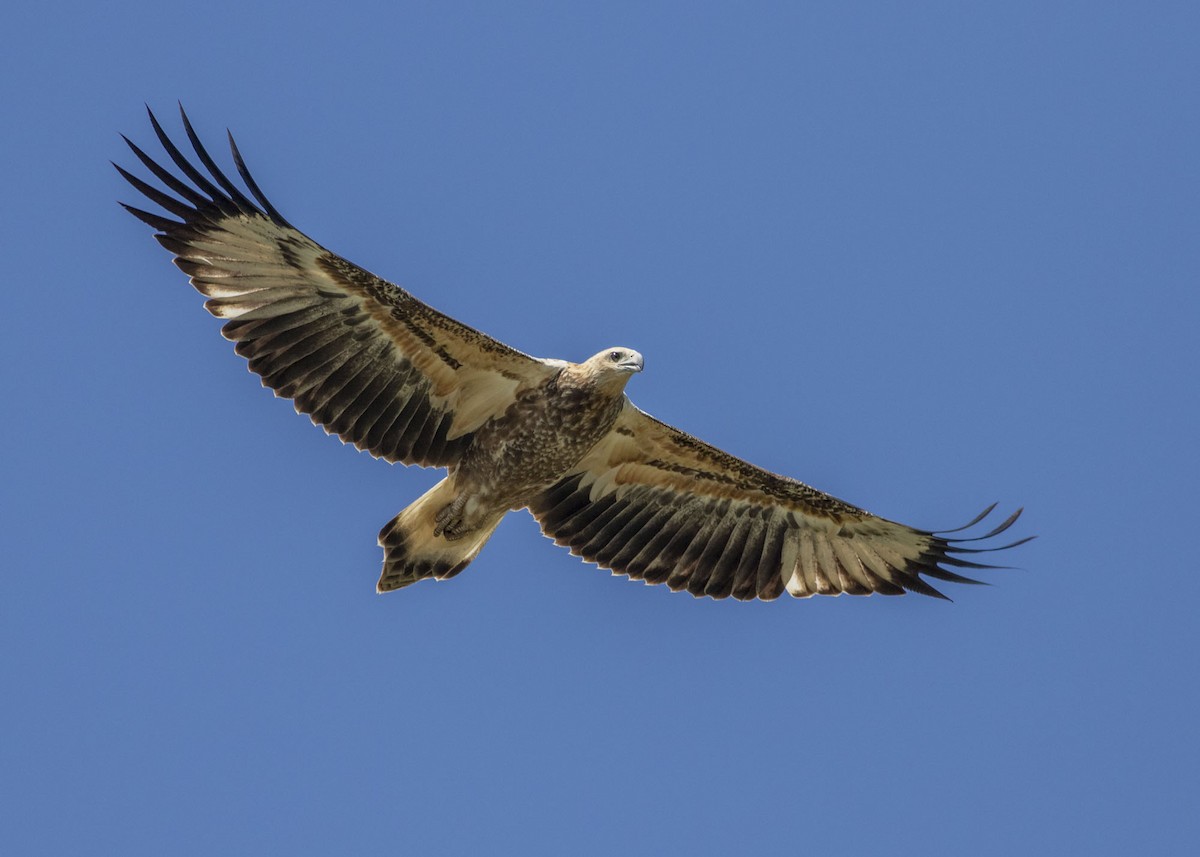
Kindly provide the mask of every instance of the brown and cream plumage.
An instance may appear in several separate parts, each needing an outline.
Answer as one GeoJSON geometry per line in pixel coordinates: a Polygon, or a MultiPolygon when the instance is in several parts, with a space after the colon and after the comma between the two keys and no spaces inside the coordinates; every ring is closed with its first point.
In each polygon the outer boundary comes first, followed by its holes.
{"type": "Polygon", "coordinates": [[[530,357],[436,311],[406,292],[325,249],[290,225],[261,193],[230,136],[232,158],[249,196],[217,167],[181,110],[183,127],[203,171],[178,150],[151,112],[155,133],[178,173],[159,164],[126,138],[135,156],[169,193],[117,167],[134,187],[174,218],[124,206],[154,229],[215,316],[228,320],[221,331],[267,385],[332,434],[387,461],[448,468],[448,476],[383,527],[384,568],[377,590],[390,591],[426,578],[451,578],[475,558],[507,511],[527,507],[554,541],[601,568],[700,596],[773,599],[780,595],[940,593],[922,578],[974,583],[951,568],[991,568],[963,556],[1016,546],[970,547],[1008,530],[1021,510],[974,540],[948,537],[981,522],[993,506],[959,530],[934,533],[887,521],[790,478],[764,471],[656,420],[633,406],[623,392],[630,376],[644,367],[640,353],[612,347],[579,364],[530,357]]]}

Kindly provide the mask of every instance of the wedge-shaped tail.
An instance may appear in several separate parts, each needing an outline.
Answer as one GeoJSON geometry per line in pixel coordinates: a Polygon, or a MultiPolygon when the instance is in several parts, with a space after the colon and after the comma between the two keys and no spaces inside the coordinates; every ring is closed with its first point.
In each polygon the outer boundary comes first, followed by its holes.
{"type": "Polygon", "coordinates": [[[379,533],[379,543],[385,553],[383,570],[376,589],[381,593],[401,588],[426,578],[447,579],[457,575],[478,555],[503,517],[503,511],[477,529],[458,539],[450,540],[434,534],[436,514],[454,499],[455,493],[449,479],[443,479],[388,523],[379,533]]]}

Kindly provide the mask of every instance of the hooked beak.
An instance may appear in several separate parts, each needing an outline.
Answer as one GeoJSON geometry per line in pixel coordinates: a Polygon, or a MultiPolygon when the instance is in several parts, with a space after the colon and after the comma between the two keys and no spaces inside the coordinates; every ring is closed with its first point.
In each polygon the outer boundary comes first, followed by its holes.
{"type": "Polygon", "coordinates": [[[618,364],[619,367],[631,373],[641,372],[644,367],[644,361],[642,355],[635,352],[618,364]]]}

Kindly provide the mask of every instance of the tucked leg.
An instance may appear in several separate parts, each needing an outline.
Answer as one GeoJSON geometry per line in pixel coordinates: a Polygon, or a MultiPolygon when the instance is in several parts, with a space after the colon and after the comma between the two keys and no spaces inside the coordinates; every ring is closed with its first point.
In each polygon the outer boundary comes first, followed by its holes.
{"type": "Polygon", "coordinates": [[[464,517],[464,511],[468,498],[466,493],[460,493],[454,500],[439,511],[435,517],[434,536],[443,536],[448,540],[454,540],[466,534],[467,530],[464,517]]]}

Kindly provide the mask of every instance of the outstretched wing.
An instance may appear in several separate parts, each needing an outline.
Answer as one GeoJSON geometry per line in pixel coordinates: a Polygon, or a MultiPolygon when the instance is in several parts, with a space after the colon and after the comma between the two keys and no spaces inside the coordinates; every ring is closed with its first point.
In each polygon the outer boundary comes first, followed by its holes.
{"type": "Polygon", "coordinates": [[[206,175],[182,154],[150,113],[156,135],[180,174],[163,167],[125,138],[139,161],[175,195],[168,194],[117,166],[121,174],[140,192],[178,220],[125,205],[130,212],[157,230],[156,239],[175,255],[175,264],[189,276],[194,287],[210,299],[204,304],[212,315],[229,320],[221,331],[277,395],[293,399],[298,410],[339,438],[386,460],[437,467],[455,463],[476,428],[507,409],[521,389],[541,384],[557,370],[550,362],[531,358],[434,310],[400,288],[333,254],[290,225],[258,189],[230,135],[232,157],[251,199],[221,172],[200,142],[181,107],[185,132],[206,175]]]}
{"type": "MultiPolygon", "coordinates": [[[[977,539],[955,539],[888,521],[787,477],[778,476],[725,453],[647,415],[627,402],[613,430],[567,475],[536,498],[529,506],[547,536],[589,561],[627,576],[715,598],[774,599],[786,591],[795,596],[915,592],[944,597],[920,576],[958,582],[976,582],[945,568],[993,568],[957,556],[1015,546],[1029,539],[994,548],[964,548],[963,543],[991,538],[1011,527],[1021,510],[977,539]]],[[[994,506],[963,527],[958,532],[979,523],[994,506]]]]}

